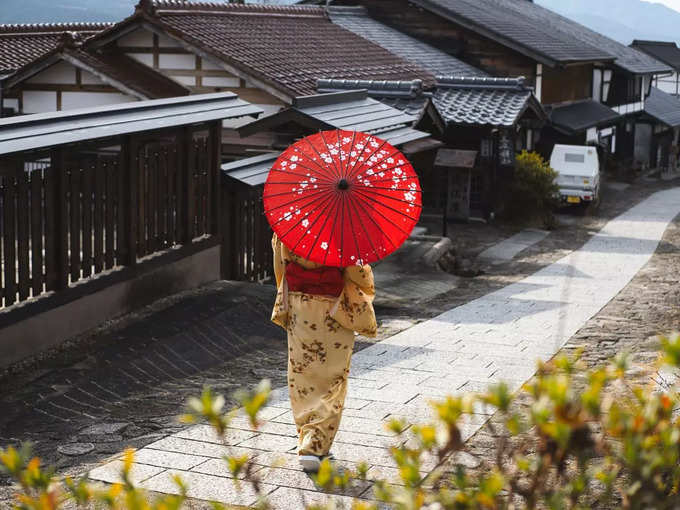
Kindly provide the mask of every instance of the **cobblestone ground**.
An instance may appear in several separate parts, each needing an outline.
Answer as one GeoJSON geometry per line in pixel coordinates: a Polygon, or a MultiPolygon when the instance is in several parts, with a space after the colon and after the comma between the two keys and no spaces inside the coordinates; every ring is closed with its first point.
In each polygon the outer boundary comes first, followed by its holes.
{"type": "MultiPolygon", "coordinates": [[[[620,352],[629,352],[631,356],[631,366],[625,378],[630,383],[646,384],[660,379],[651,367],[657,358],[659,346],[658,336],[680,330],[680,294],[677,289],[680,282],[680,215],[668,227],[654,255],[629,284],[595,316],[585,323],[564,347],[563,352],[571,352],[577,349],[583,349],[581,358],[589,368],[600,366],[620,352]]],[[[485,428],[478,431],[467,443],[467,449],[474,460],[467,464],[480,471],[494,462],[494,449],[495,439],[485,428]]],[[[514,410],[520,412],[527,407],[527,400],[521,396],[515,403],[514,410]]],[[[576,381],[577,389],[584,383],[576,381]]],[[[501,424],[496,422],[497,430],[501,424]]]]}
{"type": "MultiPolygon", "coordinates": [[[[285,349],[282,332],[268,325],[271,288],[220,284],[165,300],[142,312],[107,325],[94,334],[75,340],[47,358],[19,367],[0,380],[4,395],[0,399],[0,446],[30,439],[36,443],[39,454],[63,473],[81,473],[128,445],[140,447],[180,430],[174,419],[188,395],[196,394],[205,383],[228,395],[237,387],[253,385],[263,377],[271,378],[274,386],[284,385],[285,349]],[[119,367],[124,367],[125,376],[117,373],[119,367]]],[[[379,339],[384,339],[403,329],[518,280],[579,247],[606,221],[667,184],[648,182],[637,184],[628,190],[608,194],[596,216],[567,216],[569,222],[511,262],[487,268],[486,274],[474,279],[445,277],[451,291],[425,299],[415,286],[403,286],[397,299],[382,299],[377,309],[382,326],[379,339]]],[[[483,225],[456,225],[456,241],[473,255],[516,232],[515,228],[483,225]]],[[[0,487],[0,506],[8,500],[10,489],[0,487]]],[[[605,346],[614,341],[615,331],[610,338],[600,337],[605,346]]],[[[424,284],[442,279],[430,274],[424,284]]],[[[365,348],[369,343],[360,340],[357,349],[365,348]]]]}
{"type": "MultiPolygon", "coordinates": [[[[431,418],[428,400],[456,392],[481,391],[494,382],[505,380],[514,392],[535,372],[535,359],[549,360],[589,319],[618,294],[651,258],[667,226],[680,211],[680,187],[659,192],[609,222],[583,246],[528,277],[390,337],[355,354],[353,359],[346,410],[332,452],[341,463],[350,466],[365,459],[369,466],[369,482],[358,482],[342,495],[328,495],[319,491],[305,474],[300,471],[295,458],[296,434],[285,387],[275,391],[269,406],[264,409],[264,425],[255,430],[244,417],[231,423],[223,445],[208,426],[198,425],[152,443],[138,452],[134,472],[141,486],[157,492],[176,493],[171,475],[180,475],[189,482],[191,496],[202,500],[215,499],[229,504],[252,505],[257,496],[249,490],[240,490],[227,476],[220,456],[248,454],[260,468],[261,487],[274,509],[303,508],[306,504],[328,500],[349,501],[349,496],[372,498],[371,478],[380,477],[395,478],[396,468],[387,449],[395,441],[385,429],[385,421],[394,417],[417,423],[431,418]]],[[[90,472],[90,478],[107,482],[117,481],[121,460],[114,460],[90,472]]],[[[481,411],[469,417],[463,429],[464,440],[474,435],[489,417],[481,411]]],[[[422,466],[427,471],[436,465],[436,459],[426,459],[422,466]]]]}

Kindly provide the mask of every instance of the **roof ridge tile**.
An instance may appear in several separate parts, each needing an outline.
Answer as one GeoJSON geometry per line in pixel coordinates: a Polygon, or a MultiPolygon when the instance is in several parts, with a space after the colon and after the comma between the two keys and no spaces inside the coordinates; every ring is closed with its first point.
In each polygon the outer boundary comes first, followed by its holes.
{"type": "Polygon", "coordinates": [[[71,31],[84,31],[101,30],[113,26],[113,22],[67,22],[63,23],[41,23],[19,24],[0,24],[0,34],[11,34],[34,33],[38,32],[43,33],[47,32],[52,33],[71,31]]]}
{"type": "Polygon", "coordinates": [[[235,3],[202,1],[192,2],[184,0],[140,0],[137,7],[140,9],[154,12],[163,11],[185,11],[190,12],[210,10],[219,13],[225,12],[242,13],[262,13],[288,15],[303,15],[307,16],[314,15],[321,17],[325,17],[325,11],[322,7],[310,5],[287,5],[235,3]]]}
{"type": "Polygon", "coordinates": [[[421,79],[407,80],[381,80],[359,79],[346,79],[333,78],[329,79],[317,79],[317,90],[329,90],[333,89],[350,90],[366,89],[371,93],[379,92],[385,95],[393,95],[403,97],[415,97],[421,95],[423,91],[423,82],[421,79]]]}
{"type": "Polygon", "coordinates": [[[454,76],[436,76],[436,86],[443,88],[469,88],[492,89],[528,90],[525,84],[525,77],[476,77],[454,76]]]}

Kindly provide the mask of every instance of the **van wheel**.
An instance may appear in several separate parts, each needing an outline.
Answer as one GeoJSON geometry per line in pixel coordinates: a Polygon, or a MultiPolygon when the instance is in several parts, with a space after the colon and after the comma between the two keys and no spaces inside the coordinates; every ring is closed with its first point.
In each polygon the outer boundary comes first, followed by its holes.
{"type": "Polygon", "coordinates": [[[599,210],[601,203],[601,199],[599,191],[598,192],[595,198],[592,202],[590,206],[591,209],[595,211],[599,210]]]}

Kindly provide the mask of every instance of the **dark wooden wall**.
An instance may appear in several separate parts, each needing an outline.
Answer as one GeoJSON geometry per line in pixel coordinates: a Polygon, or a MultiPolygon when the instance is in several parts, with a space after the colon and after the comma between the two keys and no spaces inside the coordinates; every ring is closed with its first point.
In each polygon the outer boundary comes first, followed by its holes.
{"type": "Polygon", "coordinates": [[[550,104],[587,99],[592,96],[592,80],[593,68],[592,64],[585,64],[569,66],[564,68],[549,68],[544,66],[543,71],[542,94],[542,103],[546,104],[550,104]]]}

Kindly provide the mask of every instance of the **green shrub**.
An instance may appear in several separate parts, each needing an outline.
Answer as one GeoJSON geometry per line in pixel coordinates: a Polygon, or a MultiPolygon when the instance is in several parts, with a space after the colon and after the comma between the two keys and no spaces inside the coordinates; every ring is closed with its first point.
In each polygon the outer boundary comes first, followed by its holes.
{"type": "Polygon", "coordinates": [[[558,175],[539,154],[525,150],[516,156],[514,176],[509,190],[506,194],[505,213],[509,219],[523,221],[534,219],[539,219],[546,227],[550,228],[554,225],[553,212],[558,204],[558,187],[555,180],[558,175]]]}
{"type": "MultiPolygon", "coordinates": [[[[375,481],[375,496],[398,510],[439,509],[586,509],[590,508],[667,509],[680,507],[680,423],[673,412],[680,404],[676,386],[630,386],[624,379],[629,360],[622,354],[603,367],[586,371],[577,356],[561,356],[548,363],[540,363],[535,377],[522,389],[528,403],[519,407],[507,386],[501,383],[480,394],[453,396],[432,404],[437,418],[431,423],[414,425],[404,432],[405,423],[394,420],[385,426],[402,437],[391,450],[402,484],[375,481]],[[483,468],[472,472],[460,465],[452,467],[447,458],[465,450],[460,423],[477,405],[491,406],[498,414],[484,426],[496,440],[494,456],[483,468]],[[420,474],[425,457],[436,458],[439,466],[423,478],[420,474]]],[[[180,495],[150,500],[128,480],[134,452],[127,452],[122,474],[123,483],[96,490],[83,479],[58,481],[50,470],[44,470],[27,449],[19,450],[0,450],[0,465],[20,486],[15,508],[25,510],[58,510],[68,498],[78,504],[123,510],[172,510],[180,508],[187,492],[179,478],[180,495]]],[[[184,422],[208,421],[223,438],[235,410],[224,412],[224,399],[205,390],[200,398],[191,399],[184,422]]],[[[345,488],[356,479],[366,480],[366,464],[360,465],[355,472],[337,471],[326,459],[314,480],[321,489],[345,488]]],[[[256,426],[258,412],[268,400],[269,386],[265,383],[255,390],[238,394],[239,403],[256,426]]],[[[259,492],[260,482],[249,457],[225,458],[233,477],[240,474],[259,492]]],[[[680,368],[680,335],[661,339],[660,365],[680,368]]],[[[355,501],[353,510],[373,510],[379,507],[370,501],[355,501]]],[[[262,494],[257,508],[267,509],[266,497],[262,494]]]]}

